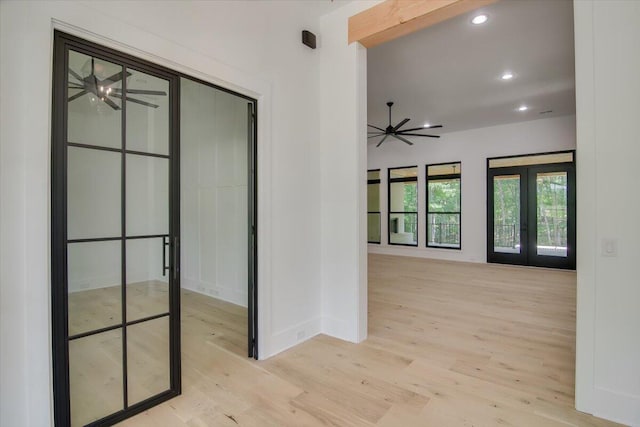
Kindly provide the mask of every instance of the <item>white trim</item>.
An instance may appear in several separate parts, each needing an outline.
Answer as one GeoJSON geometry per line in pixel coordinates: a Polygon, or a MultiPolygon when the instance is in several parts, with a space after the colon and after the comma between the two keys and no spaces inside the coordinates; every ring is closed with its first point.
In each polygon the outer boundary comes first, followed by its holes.
{"type": "Polygon", "coordinates": [[[577,410],[592,414],[594,406],[594,378],[595,330],[595,298],[597,217],[596,219],[597,195],[594,191],[597,182],[596,171],[595,116],[595,94],[593,20],[593,2],[574,0],[574,18],[576,77],[576,157],[577,219],[577,255],[576,352],[575,406],[577,410]]]}

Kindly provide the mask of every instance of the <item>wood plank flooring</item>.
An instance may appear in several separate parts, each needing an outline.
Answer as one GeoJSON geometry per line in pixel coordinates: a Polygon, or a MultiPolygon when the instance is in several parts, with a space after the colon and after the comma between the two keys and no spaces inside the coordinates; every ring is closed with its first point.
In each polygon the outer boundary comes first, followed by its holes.
{"type": "Polygon", "coordinates": [[[183,292],[183,395],[124,422],[122,426],[233,426],[383,426],[393,427],[416,426],[612,426],[616,425],[573,410],[575,342],[575,272],[492,265],[459,263],[379,255],[369,255],[369,339],[357,345],[321,335],[265,361],[257,362],[244,357],[246,320],[241,308],[190,292],[183,292]]]}

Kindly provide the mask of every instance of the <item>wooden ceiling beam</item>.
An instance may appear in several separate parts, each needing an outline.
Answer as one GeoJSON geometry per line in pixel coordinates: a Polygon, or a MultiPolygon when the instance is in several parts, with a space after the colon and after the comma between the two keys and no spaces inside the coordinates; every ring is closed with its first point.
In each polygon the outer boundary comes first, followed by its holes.
{"type": "Polygon", "coordinates": [[[384,43],[476,9],[493,3],[499,0],[386,0],[386,1],[349,18],[348,43],[357,42],[368,48],[384,43]]]}

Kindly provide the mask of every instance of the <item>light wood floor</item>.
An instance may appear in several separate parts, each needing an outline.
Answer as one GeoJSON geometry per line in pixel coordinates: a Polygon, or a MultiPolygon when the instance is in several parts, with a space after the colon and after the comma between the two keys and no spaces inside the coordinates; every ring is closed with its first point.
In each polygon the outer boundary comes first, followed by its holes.
{"type": "Polygon", "coordinates": [[[388,426],[393,427],[416,426],[612,426],[617,425],[575,411],[573,407],[575,334],[575,272],[459,263],[376,255],[369,256],[369,338],[358,346],[321,335],[266,361],[256,362],[244,357],[244,323],[234,305],[218,306],[214,299],[185,292],[183,308],[183,395],[124,422],[123,426],[388,426]]]}

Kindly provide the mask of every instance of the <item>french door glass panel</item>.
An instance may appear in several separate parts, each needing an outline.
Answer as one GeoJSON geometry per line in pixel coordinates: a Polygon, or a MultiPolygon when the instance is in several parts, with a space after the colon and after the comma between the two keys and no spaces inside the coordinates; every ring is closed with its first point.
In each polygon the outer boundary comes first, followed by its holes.
{"type": "Polygon", "coordinates": [[[126,154],[126,222],[127,236],[167,235],[169,231],[169,159],[133,154],[126,154]]]}
{"type": "Polygon", "coordinates": [[[68,93],[67,138],[69,142],[103,147],[122,148],[122,127],[121,100],[112,96],[122,89],[122,81],[117,79],[123,72],[123,67],[108,61],[71,50],[69,54],[68,73],[68,93]],[[117,108],[114,108],[100,99],[102,94],[107,94],[109,102],[117,108]],[[96,93],[90,92],[87,88],[96,88],[96,93]]]}
{"type": "Polygon", "coordinates": [[[96,334],[69,341],[69,367],[71,422],[71,426],[82,426],[102,418],[123,409],[124,405],[123,390],[123,351],[122,328],[96,334]]]}
{"type": "Polygon", "coordinates": [[[121,239],[104,241],[72,243],[68,245],[68,323],[69,335],[72,336],[90,331],[121,324],[122,320],[121,275],[121,239]]]}
{"type": "Polygon", "coordinates": [[[560,172],[536,173],[536,195],[537,235],[536,250],[538,255],[561,257],[567,257],[568,229],[568,205],[567,194],[568,185],[567,172],[560,172]]]}
{"type": "Polygon", "coordinates": [[[127,80],[127,97],[126,136],[128,150],[165,155],[169,155],[169,81],[129,68],[126,71],[129,76],[127,80]]]}
{"type": "Polygon", "coordinates": [[[127,239],[127,248],[126,252],[127,262],[127,279],[126,290],[127,308],[126,312],[128,322],[169,312],[169,276],[162,263],[163,259],[168,263],[168,253],[162,254],[166,249],[164,244],[165,238],[160,237],[156,238],[145,238],[127,239]]]}
{"type": "Polygon", "coordinates": [[[169,328],[168,317],[163,317],[151,320],[127,327],[128,382],[128,397],[130,405],[141,401],[163,392],[170,387],[169,328]]]}
{"type": "Polygon", "coordinates": [[[520,175],[501,175],[493,177],[494,204],[493,208],[494,224],[493,242],[494,252],[505,253],[520,253],[522,248],[521,246],[520,225],[521,212],[520,175]]]}
{"type": "Polygon", "coordinates": [[[112,237],[121,235],[121,154],[113,152],[80,147],[68,146],[67,169],[67,218],[68,240],[112,237]]]}

